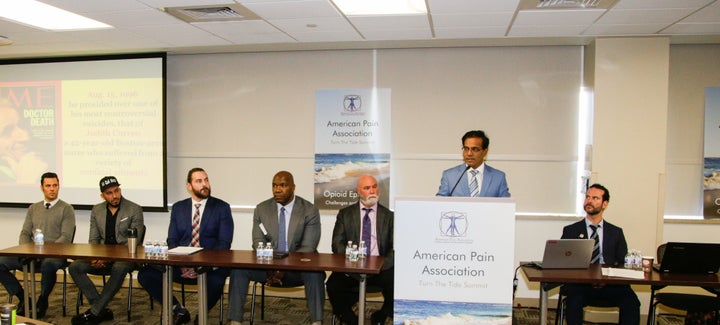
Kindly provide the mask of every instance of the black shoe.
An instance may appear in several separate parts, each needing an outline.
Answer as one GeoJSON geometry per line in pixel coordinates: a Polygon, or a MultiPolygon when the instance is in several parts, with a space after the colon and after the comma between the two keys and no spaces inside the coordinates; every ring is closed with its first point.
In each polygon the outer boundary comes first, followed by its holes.
{"type": "Polygon", "coordinates": [[[187,309],[183,307],[176,307],[178,308],[174,308],[173,315],[173,324],[175,325],[179,325],[184,324],[190,322],[191,318],[189,313],[187,309]]]}
{"type": "Polygon", "coordinates": [[[371,324],[374,325],[380,325],[385,324],[385,321],[387,317],[387,315],[381,311],[377,311],[371,314],[371,324]]]}
{"type": "Polygon", "coordinates": [[[37,318],[44,318],[46,314],[48,307],[48,298],[41,295],[38,299],[36,305],[37,308],[36,313],[37,318]]]}
{"type": "Polygon", "coordinates": [[[72,317],[71,321],[72,325],[94,325],[98,324],[102,321],[99,316],[94,315],[89,309],[88,310],[81,314],[72,317]]]}
{"type": "Polygon", "coordinates": [[[113,311],[108,308],[104,308],[100,313],[98,316],[98,317],[100,320],[100,322],[112,320],[114,319],[113,311]]]}

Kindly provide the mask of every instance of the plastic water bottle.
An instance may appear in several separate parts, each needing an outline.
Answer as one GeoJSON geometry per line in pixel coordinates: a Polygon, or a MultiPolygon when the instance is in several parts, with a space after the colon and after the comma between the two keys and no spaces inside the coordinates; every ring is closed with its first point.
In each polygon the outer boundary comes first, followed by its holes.
{"type": "Polygon", "coordinates": [[[640,250],[634,250],[633,263],[633,268],[638,270],[641,269],[642,269],[642,254],[640,250]]]}
{"type": "Polygon", "coordinates": [[[352,245],[351,253],[349,258],[351,262],[355,262],[358,261],[359,254],[357,245],[352,245]]]}
{"type": "Polygon", "coordinates": [[[153,255],[153,246],[152,241],[149,240],[144,243],[145,258],[151,258],[153,255]]]}
{"type": "Polygon", "coordinates": [[[256,258],[258,261],[262,261],[264,258],[265,251],[264,244],[263,242],[258,242],[256,249],[256,258]]]}
{"type": "Polygon", "coordinates": [[[363,259],[364,258],[367,256],[367,247],[364,241],[360,241],[360,246],[359,244],[358,252],[359,258],[363,259]]]}
{"type": "Polygon", "coordinates": [[[167,258],[168,256],[168,252],[169,248],[166,242],[165,241],[161,241],[163,242],[160,242],[160,257],[163,258],[167,258]]]}
{"type": "Polygon", "coordinates": [[[266,244],[265,253],[265,260],[268,261],[272,261],[274,252],[273,247],[271,242],[269,242],[266,244]]]}
{"type": "Polygon", "coordinates": [[[160,258],[161,256],[161,251],[160,242],[158,241],[154,241],[153,244],[153,256],[156,258],[160,258]]]}
{"type": "Polygon", "coordinates": [[[629,249],[624,259],[624,268],[628,269],[632,269],[633,267],[634,258],[633,257],[631,249],[630,251],[629,249]]]}
{"type": "Polygon", "coordinates": [[[349,259],[352,249],[352,241],[348,241],[345,250],[345,255],[347,259],[349,259]]]}
{"type": "Polygon", "coordinates": [[[44,245],[44,235],[41,229],[36,229],[34,232],[33,240],[34,240],[35,245],[44,245]]]}

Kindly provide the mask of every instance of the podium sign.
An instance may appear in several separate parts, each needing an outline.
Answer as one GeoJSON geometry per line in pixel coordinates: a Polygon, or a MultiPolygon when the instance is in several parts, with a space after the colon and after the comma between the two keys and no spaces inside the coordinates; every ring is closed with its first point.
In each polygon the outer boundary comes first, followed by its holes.
{"type": "Polygon", "coordinates": [[[394,324],[429,323],[512,324],[512,286],[514,259],[515,201],[509,198],[475,198],[453,197],[409,198],[397,197],[395,204],[395,291],[394,324]]]}

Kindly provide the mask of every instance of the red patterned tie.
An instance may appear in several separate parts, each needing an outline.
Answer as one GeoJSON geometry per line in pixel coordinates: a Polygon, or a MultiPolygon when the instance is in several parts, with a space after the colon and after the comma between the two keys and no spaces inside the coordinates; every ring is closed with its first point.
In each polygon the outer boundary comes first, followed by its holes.
{"type": "Polygon", "coordinates": [[[200,209],[201,203],[198,203],[194,204],[195,208],[195,212],[193,216],[192,227],[193,227],[192,232],[192,236],[191,245],[195,247],[200,247],[200,241],[199,237],[200,227],[200,209]]]}

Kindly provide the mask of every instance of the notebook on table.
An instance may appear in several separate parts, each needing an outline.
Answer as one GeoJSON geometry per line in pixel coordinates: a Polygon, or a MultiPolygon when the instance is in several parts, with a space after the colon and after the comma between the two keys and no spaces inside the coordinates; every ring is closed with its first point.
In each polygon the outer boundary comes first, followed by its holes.
{"type": "Polygon", "coordinates": [[[542,262],[533,262],[534,265],[543,269],[584,269],[589,267],[592,255],[594,244],[594,240],[586,239],[554,239],[546,241],[543,258],[542,262]]]}
{"type": "Polygon", "coordinates": [[[717,273],[720,266],[720,244],[710,243],[669,242],[666,245],[661,264],[653,266],[657,271],[663,273],[678,273],[701,274],[712,274],[717,273]]]}

